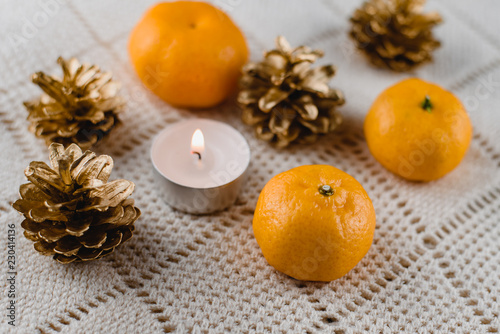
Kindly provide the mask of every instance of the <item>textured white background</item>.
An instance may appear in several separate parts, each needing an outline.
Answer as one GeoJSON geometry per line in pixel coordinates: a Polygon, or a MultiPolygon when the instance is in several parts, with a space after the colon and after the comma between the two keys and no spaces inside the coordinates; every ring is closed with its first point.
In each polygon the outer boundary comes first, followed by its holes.
{"type": "Polygon", "coordinates": [[[214,110],[195,112],[173,109],[145,90],[133,72],[125,49],[130,30],[153,1],[91,0],[76,2],[0,0],[0,188],[1,258],[6,259],[6,223],[17,223],[18,292],[16,332],[6,324],[6,260],[0,262],[1,293],[0,332],[35,333],[154,333],[185,332],[360,333],[422,332],[499,333],[500,231],[500,41],[498,17],[499,1],[433,0],[426,7],[440,11],[445,22],[435,30],[443,45],[435,54],[435,61],[411,74],[397,74],[372,68],[353,48],[347,36],[349,15],[362,1],[306,1],[222,0],[218,2],[245,32],[254,61],[260,58],[263,50],[273,46],[275,35],[284,34],[293,45],[306,44],[326,51],[322,63],[334,63],[339,70],[331,85],[343,89],[348,102],[341,109],[346,121],[340,133],[329,135],[312,147],[297,146],[282,152],[254,139],[251,130],[239,121],[239,112],[232,101],[214,110]],[[58,72],[56,57],[74,56],[112,71],[123,84],[122,94],[129,100],[122,118],[124,124],[96,151],[112,155],[116,164],[112,178],[128,178],[136,183],[135,199],[142,212],[135,237],[110,256],[96,263],[61,265],[34,252],[31,242],[22,237],[21,217],[10,207],[24,178],[23,169],[33,160],[48,160],[44,144],[27,131],[26,112],[21,103],[40,93],[28,79],[34,71],[58,72]],[[253,210],[260,190],[273,175],[296,166],[313,163],[333,164],[357,178],[366,188],[377,210],[377,228],[373,245],[366,257],[347,276],[328,284],[299,282],[277,272],[266,263],[253,237],[251,225],[253,210]],[[411,75],[436,82],[457,94],[465,102],[474,126],[474,138],[467,156],[457,169],[436,183],[420,184],[406,182],[385,171],[369,154],[361,131],[363,118],[372,101],[384,88],[411,75]],[[251,176],[237,203],[229,211],[200,218],[175,212],[159,200],[154,189],[148,152],[153,136],[170,123],[198,116],[226,121],[245,134],[252,148],[251,176]],[[11,43],[13,38],[22,38],[22,44],[11,43]]]}

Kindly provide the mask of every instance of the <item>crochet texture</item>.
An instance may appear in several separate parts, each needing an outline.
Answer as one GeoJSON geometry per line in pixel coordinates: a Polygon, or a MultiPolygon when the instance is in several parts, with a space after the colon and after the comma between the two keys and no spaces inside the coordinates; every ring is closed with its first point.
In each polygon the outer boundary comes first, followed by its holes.
{"type": "Polygon", "coordinates": [[[243,124],[233,101],[211,111],[191,112],[172,108],[147,91],[133,72],[126,49],[129,31],[153,1],[90,1],[80,2],[58,1],[5,3],[0,11],[0,149],[0,222],[3,233],[0,241],[3,267],[0,271],[1,287],[6,286],[7,224],[15,221],[17,236],[17,328],[6,325],[7,291],[1,293],[2,316],[0,333],[218,333],[222,332],[259,333],[449,333],[499,333],[500,259],[500,68],[499,5],[477,6],[466,0],[429,1],[426,10],[439,10],[445,21],[435,32],[444,45],[435,52],[435,62],[418,68],[414,75],[437,83],[453,91],[465,103],[474,126],[474,138],[467,156],[457,169],[439,181],[426,184],[406,182],[383,169],[369,153],[361,131],[365,113],[382,89],[408,76],[372,68],[348,38],[350,14],[362,3],[337,0],[311,1],[222,0],[213,2],[230,14],[246,34],[253,60],[260,60],[263,50],[272,48],[276,35],[283,34],[294,45],[306,45],[326,51],[321,64],[333,63],[339,68],[331,86],[342,89],[348,102],[338,110],[345,116],[341,132],[323,137],[314,146],[295,146],[280,152],[254,137],[252,127],[243,124]],[[34,251],[32,242],[22,237],[21,216],[10,206],[18,197],[19,185],[25,182],[23,171],[31,160],[47,161],[46,145],[28,131],[27,113],[22,103],[40,93],[28,79],[34,71],[58,72],[55,61],[60,55],[66,58],[74,56],[114,73],[114,78],[124,84],[121,92],[128,102],[121,116],[123,123],[95,151],[113,156],[115,164],[112,179],[126,178],[137,184],[133,197],[143,214],[136,224],[135,236],[112,254],[94,263],[62,265],[34,251]],[[266,263],[254,238],[251,222],[259,191],[273,175],[301,164],[331,164],[349,173],[362,182],[376,207],[377,225],[374,242],[366,257],[345,277],[327,284],[300,282],[280,274],[266,263]],[[194,216],[178,213],[162,202],[155,191],[148,151],[155,135],[167,125],[191,117],[208,117],[227,122],[243,133],[251,145],[253,157],[248,180],[237,203],[227,211],[209,216],[194,216]]]}

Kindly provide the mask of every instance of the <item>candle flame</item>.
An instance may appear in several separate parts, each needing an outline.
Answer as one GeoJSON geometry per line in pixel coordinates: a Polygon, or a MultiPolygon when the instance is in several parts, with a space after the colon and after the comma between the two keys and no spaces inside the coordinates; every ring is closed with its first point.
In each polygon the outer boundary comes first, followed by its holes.
{"type": "Polygon", "coordinates": [[[204,137],[202,132],[200,129],[196,129],[196,130],[193,134],[191,142],[191,153],[193,154],[197,154],[199,157],[200,160],[203,153],[205,148],[204,137]]]}

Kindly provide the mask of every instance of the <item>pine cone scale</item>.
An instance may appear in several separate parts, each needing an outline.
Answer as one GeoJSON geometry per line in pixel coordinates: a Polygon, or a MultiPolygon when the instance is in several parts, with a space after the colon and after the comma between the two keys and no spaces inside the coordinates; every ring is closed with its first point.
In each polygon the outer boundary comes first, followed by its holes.
{"type": "Polygon", "coordinates": [[[83,236],[78,238],[78,242],[87,248],[101,248],[101,246],[105,243],[107,236],[106,232],[104,230],[100,231],[95,231],[98,229],[94,229],[94,233],[92,234],[85,235],[83,236]]]}
{"type": "Polygon", "coordinates": [[[286,99],[290,95],[290,91],[283,91],[278,88],[274,87],[273,87],[268,90],[266,94],[259,99],[258,104],[260,110],[264,112],[268,112],[276,106],[282,101],[286,99]]]}
{"type": "Polygon", "coordinates": [[[87,179],[96,180],[103,182],[107,182],[113,168],[113,160],[108,156],[98,156],[100,157],[95,157],[88,161],[85,165],[80,171],[79,174],[83,176],[87,179]]]}
{"type": "Polygon", "coordinates": [[[122,202],[122,204],[121,205],[114,207],[110,207],[106,212],[102,212],[94,216],[91,223],[92,226],[96,226],[104,224],[116,225],[117,224],[123,224],[122,219],[125,215],[125,209],[122,202]]]}
{"type": "Polygon", "coordinates": [[[67,256],[73,256],[77,254],[80,249],[81,249],[82,245],[79,241],[74,238],[70,237],[64,237],[59,240],[54,248],[54,252],[58,254],[61,254],[67,256]]]}
{"type": "Polygon", "coordinates": [[[81,219],[83,218],[72,217],[75,219],[68,220],[65,225],[66,225],[66,230],[65,230],[69,235],[77,237],[84,235],[84,233],[88,231],[89,230],[92,223],[92,219],[90,218],[81,219]]]}
{"type": "Polygon", "coordinates": [[[83,211],[92,209],[103,210],[107,209],[109,207],[113,207],[117,205],[125,199],[132,193],[134,189],[134,185],[132,182],[125,180],[117,180],[107,183],[99,187],[93,188],[89,193],[89,197],[91,200],[88,207],[78,211],[83,211]]]}
{"type": "Polygon", "coordinates": [[[138,217],[139,213],[138,209],[131,205],[126,207],[125,207],[123,215],[115,224],[117,226],[126,226],[130,224],[135,221],[136,217],[138,217]]]}
{"type": "MultiPolygon", "coordinates": [[[[99,258],[104,250],[103,249],[95,248],[88,248],[82,247],[79,252],[78,256],[81,261],[86,261],[93,260],[99,258]]],[[[65,255],[61,255],[59,256],[63,256],[65,255]]]]}
{"type": "Polygon", "coordinates": [[[76,158],[73,162],[71,166],[71,175],[72,179],[74,179],[78,185],[82,185],[85,180],[86,180],[85,175],[85,173],[82,173],[83,168],[84,169],[88,162],[95,158],[95,153],[88,151],[82,154],[81,151],[77,152],[78,158],[76,158]]]}
{"type": "Polygon", "coordinates": [[[35,250],[44,255],[54,255],[55,253],[54,248],[56,247],[56,243],[49,243],[45,241],[42,240],[37,242],[34,245],[35,250]]]}
{"type": "Polygon", "coordinates": [[[63,84],[57,80],[51,77],[46,75],[42,72],[36,72],[32,77],[32,82],[38,85],[46,94],[52,98],[60,101],[60,104],[64,106],[70,104],[69,99],[65,95],[60,93],[65,89],[63,84]]]}
{"type": "Polygon", "coordinates": [[[47,227],[43,229],[38,232],[38,236],[48,243],[52,243],[56,242],[67,235],[66,228],[63,224],[55,224],[55,225],[48,227],[47,227]]]}
{"type": "MultiPolygon", "coordinates": [[[[73,262],[77,261],[75,257],[67,257],[63,255],[59,254],[55,254],[54,257],[54,259],[60,263],[65,264],[73,262]]],[[[45,254],[48,255],[52,255],[50,254],[45,254]]]]}
{"type": "Polygon", "coordinates": [[[103,244],[101,248],[106,251],[109,250],[113,249],[119,245],[122,241],[122,239],[123,235],[121,231],[115,231],[111,234],[107,233],[107,238],[105,243],[103,244]]]}
{"type": "Polygon", "coordinates": [[[59,177],[58,173],[51,169],[46,163],[42,162],[31,162],[29,167],[25,169],[25,176],[34,184],[47,195],[51,196],[58,195],[64,192],[66,186],[59,177]]]}
{"type": "Polygon", "coordinates": [[[318,117],[319,113],[319,111],[316,105],[312,102],[312,98],[309,98],[311,97],[307,95],[301,100],[295,101],[292,105],[295,110],[299,113],[303,120],[307,121],[314,120],[318,117]]]}
{"type": "Polygon", "coordinates": [[[37,233],[32,233],[28,231],[24,231],[23,234],[27,239],[33,241],[33,242],[37,242],[39,237],[37,233]]]}
{"type": "Polygon", "coordinates": [[[27,200],[34,201],[42,201],[46,199],[47,199],[46,195],[38,188],[32,183],[27,183],[20,186],[20,195],[27,200]]]}
{"type": "Polygon", "coordinates": [[[239,103],[244,105],[258,103],[259,100],[262,95],[262,92],[258,92],[251,90],[242,90],[238,96],[237,101],[239,103]]]}
{"type": "Polygon", "coordinates": [[[47,220],[56,221],[66,221],[69,219],[64,214],[58,211],[52,211],[44,205],[40,205],[31,209],[28,213],[28,217],[34,221],[37,222],[43,222],[47,220]]]}
{"type": "Polygon", "coordinates": [[[261,112],[258,108],[258,107],[253,106],[252,108],[247,107],[243,109],[242,114],[242,119],[245,124],[249,125],[254,126],[268,119],[270,117],[265,113],[261,112]]]}

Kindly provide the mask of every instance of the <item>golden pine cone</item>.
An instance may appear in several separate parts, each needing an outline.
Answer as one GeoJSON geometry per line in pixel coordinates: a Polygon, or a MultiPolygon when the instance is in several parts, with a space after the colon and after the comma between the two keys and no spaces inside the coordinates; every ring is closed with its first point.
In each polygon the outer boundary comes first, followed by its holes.
{"type": "Polygon", "coordinates": [[[105,155],[97,156],[91,151],[83,152],[76,144],[72,144],[65,150],[62,144],[54,143],[49,146],[51,168],[44,162],[31,162],[24,172],[30,182],[20,186],[20,199],[13,204],[14,208],[24,215],[25,219],[21,225],[25,230],[23,235],[35,242],[34,247],[37,251],[45,255],[53,255],[55,260],[62,263],[85,261],[97,259],[109,254],[118,246],[132,237],[134,223],[141,213],[134,205],[134,200],[127,197],[134,191],[134,183],[126,180],[118,180],[107,182],[113,167],[113,159],[105,155]]]}
{"type": "Polygon", "coordinates": [[[421,13],[426,0],[369,0],[364,3],[361,8],[357,9],[350,19],[352,25],[350,36],[355,40],[357,47],[365,53],[373,64],[379,67],[385,67],[397,71],[407,71],[418,65],[432,60],[432,51],[441,45],[433,36],[432,28],[443,21],[438,12],[421,13]]]}
{"type": "Polygon", "coordinates": [[[332,64],[311,69],[311,64],[324,55],[321,50],[311,50],[308,46],[291,47],[284,37],[280,36],[276,40],[277,49],[266,52],[263,61],[258,63],[250,63],[245,66],[240,81],[241,90],[238,95],[238,101],[243,110],[242,118],[245,123],[254,126],[258,138],[275,143],[277,147],[285,147],[293,142],[306,143],[314,142],[320,134],[325,134],[334,130],[341,122],[341,118],[334,108],[345,103],[342,91],[330,88],[328,84],[335,74],[335,68],[332,64]]]}
{"type": "Polygon", "coordinates": [[[116,95],[121,85],[117,82],[112,80],[112,74],[108,72],[102,72],[97,65],[81,64],[75,57],[67,61],[59,56],[58,63],[62,68],[63,72],[62,80],[41,72],[34,73],[31,80],[45,92],[37,100],[24,102],[29,113],[28,118],[31,124],[29,130],[37,136],[45,139],[47,146],[54,142],[60,143],[67,146],[73,143],[78,144],[83,150],[88,149],[109,133],[114,126],[118,124],[117,114],[121,111],[124,105],[124,99],[116,95]]]}

